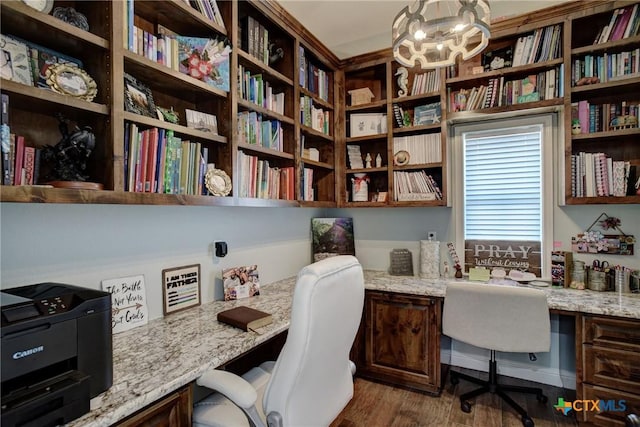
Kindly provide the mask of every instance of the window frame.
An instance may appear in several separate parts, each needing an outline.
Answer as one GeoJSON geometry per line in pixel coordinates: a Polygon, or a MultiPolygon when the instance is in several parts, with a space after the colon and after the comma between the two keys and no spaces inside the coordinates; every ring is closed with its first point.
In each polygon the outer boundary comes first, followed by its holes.
{"type": "Polygon", "coordinates": [[[463,134],[469,132],[483,132],[495,129],[499,134],[501,129],[528,126],[542,125],[542,168],[541,172],[542,200],[541,265],[542,279],[550,279],[550,261],[553,244],[554,174],[554,154],[557,143],[557,135],[556,131],[558,120],[557,113],[543,113],[524,116],[504,117],[480,121],[476,120],[452,124],[451,129],[452,140],[451,155],[451,176],[449,187],[454,195],[450,198],[454,216],[453,231],[455,246],[463,266],[465,262],[464,217],[464,171],[463,134]]]}

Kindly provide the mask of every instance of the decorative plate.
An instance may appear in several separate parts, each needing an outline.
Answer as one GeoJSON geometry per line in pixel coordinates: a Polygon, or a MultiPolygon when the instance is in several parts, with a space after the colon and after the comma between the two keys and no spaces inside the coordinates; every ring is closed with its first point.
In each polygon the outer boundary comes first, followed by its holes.
{"type": "Polygon", "coordinates": [[[400,150],[394,154],[394,161],[395,165],[400,166],[402,166],[408,164],[410,159],[410,154],[408,151],[404,150],[400,150]]]}
{"type": "Polygon", "coordinates": [[[25,4],[34,9],[46,14],[49,14],[53,8],[54,0],[22,0],[24,4],[25,4]]]}
{"type": "Polygon", "coordinates": [[[205,175],[205,184],[210,193],[215,196],[227,196],[231,192],[232,186],[230,178],[225,171],[213,168],[210,168],[205,175]]]}
{"type": "Polygon", "coordinates": [[[53,15],[54,17],[85,31],[89,31],[89,25],[86,16],[81,13],[76,11],[73,7],[56,7],[53,11],[53,15]]]}
{"type": "Polygon", "coordinates": [[[97,83],[85,71],[78,67],[67,63],[58,63],[48,67],[46,71],[46,83],[55,91],[61,94],[67,95],[89,101],[93,100],[97,94],[97,83]]]}

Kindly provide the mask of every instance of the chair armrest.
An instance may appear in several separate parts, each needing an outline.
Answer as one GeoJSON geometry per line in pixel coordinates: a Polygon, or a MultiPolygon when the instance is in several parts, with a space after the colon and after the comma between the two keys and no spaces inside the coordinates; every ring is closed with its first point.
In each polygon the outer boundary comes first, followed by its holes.
{"type": "Polygon", "coordinates": [[[350,360],[349,361],[349,365],[352,376],[355,375],[356,370],[356,366],[354,362],[350,360]]]}
{"type": "Polygon", "coordinates": [[[238,375],[225,371],[215,369],[206,372],[196,380],[197,384],[217,391],[228,398],[241,408],[248,409],[255,405],[257,398],[257,392],[250,383],[238,375]]]}

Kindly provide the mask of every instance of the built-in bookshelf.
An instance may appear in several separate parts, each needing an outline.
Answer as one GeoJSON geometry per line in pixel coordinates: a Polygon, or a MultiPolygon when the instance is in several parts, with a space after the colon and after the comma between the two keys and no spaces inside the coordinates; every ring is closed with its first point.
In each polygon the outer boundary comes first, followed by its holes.
{"type": "Polygon", "coordinates": [[[640,83],[640,3],[624,2],[594,9],[592,14],[571,20],[570,54],[565,57],[572,71],[566,80],[570,90],[570,96],[565,99],[565,199],[568,204],[640,203],[637,185],[640,174],[640,147],[637,143],[640,133],[639,121],[640,83]]]}

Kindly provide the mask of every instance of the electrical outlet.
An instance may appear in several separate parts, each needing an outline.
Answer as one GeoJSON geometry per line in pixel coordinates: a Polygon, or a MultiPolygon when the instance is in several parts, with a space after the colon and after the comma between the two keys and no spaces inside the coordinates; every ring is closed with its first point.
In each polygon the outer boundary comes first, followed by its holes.
{"type": "Polygon", "coordinates": [[[433,240],[433,241],[437,240],[437,233],[433,231],[429,231],[427,234],[428,241],[429,240],[433,240]]]}

